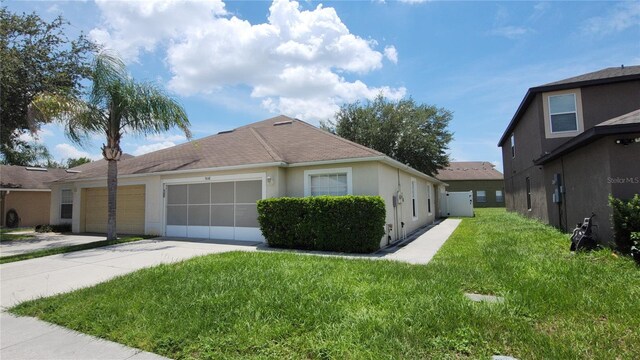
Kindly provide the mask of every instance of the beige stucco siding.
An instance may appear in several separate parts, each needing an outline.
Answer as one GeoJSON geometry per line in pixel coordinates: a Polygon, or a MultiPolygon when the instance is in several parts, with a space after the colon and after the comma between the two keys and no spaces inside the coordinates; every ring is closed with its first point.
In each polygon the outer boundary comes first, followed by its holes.
{"type": "Polygon", "coordinates": [[[308,170],[324,170],[331,171],[331,169],[351,169],[352,177],[352,191],[353,195],[378,195],[378,184],[377,180],[378,172],[378,162],[374,161],[364,161],[366,162],[343,163],[321,165],[298,167],[292,167],[286,168],[286,196],[293,197],[302,197],[305,195],[304,188],[304,172],[308,170]]]}
{"type": "Polygon", "coordinates": [[[2,214],[3,223],[6,216],[6,212],[14,208],[20,219],[19,226],[33,226],[41,224],[49,224],[49,218],[51,193],[47,191],[10,191],[5,195],[4,214],[2,214]]]}

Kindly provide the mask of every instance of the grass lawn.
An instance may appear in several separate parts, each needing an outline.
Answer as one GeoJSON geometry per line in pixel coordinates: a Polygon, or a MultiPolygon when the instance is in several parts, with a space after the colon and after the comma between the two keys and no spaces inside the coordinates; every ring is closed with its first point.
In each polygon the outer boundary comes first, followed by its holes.
{"type": "Polygon", "coordinates": [[[13,232],[27,231],[31,231],[35,230],[31,227],[13,228],[8,228],[2,227],[0,230],[0,242],[5,242],[19,240],[27,240],[35,237],[31,234],[13,234],[13,232]]]}
{"type": "Polygon", "coordinates": [[[151,238],[152,236],[128,236],[109,241],[110,240],[105,240],[81,244],[49,248],[26,253],[0,257],[0,264],[26,260],[58,254],[90,249],[135,241],[151,238]]]}
{"type": "Polygon", "coordinates": [[[612,256],[610,251],[573,255],[568,252],[568,237],[553,229],[498,209],[479,209],[475,218],[465,220],[429,265],[420,266],[384,261],[343,259],[276,253],[230,253],[206,256],[179,263],[142,270],[97,286],[49,298],[26,302],[10,310],[15,314],[34,316],[87,333],[177,359],[209,358],[487,358],[494,354],[510,355],[522,359],[611,358],[634,359],[640,352],[640,294],[639,269],[631,260],[612,256]],[[503,304],[471,303],[462,294],[468,291],[505,296],[503,304]]]}

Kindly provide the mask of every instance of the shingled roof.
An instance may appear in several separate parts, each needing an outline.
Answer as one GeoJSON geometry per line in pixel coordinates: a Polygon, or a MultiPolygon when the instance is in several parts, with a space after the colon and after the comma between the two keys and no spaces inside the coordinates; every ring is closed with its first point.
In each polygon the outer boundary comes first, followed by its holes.
{"type": "MultiPolygon", "coordinates": [[[[334,135],[300,120],[281,115],[279,116],[200,139],[194,140],[176,146],[119,161],[118,176],[228,167],[250,165],[298,164],[302,163],[385,156],[384,154],[334,135]]],[[[106,177],[106,164],[83,169],[81,173],[71,174],[60,181],[100,178],[106,177]]]]}
{"type": "Polygon", "coordinates": [[[8,165],[0,165],[0,188],[5,189],[40,190],[49,189],[48,183],[70,174],[64,169],[54,169],[31,167],[8,165]]]}
{"type": "Polygon", "coordinates": [[[633,66],[612,67],[549,83],[535,87],[530,88],[523,99],[509,124],[498,142],[498,146],[501,146],[509,137],[513,130],[528,107],[538,93],[563,90],[588,86],[636,80],[640,80],[640,64],[633,66]]]}
{"type": "Polygon", "coordinates": [[[503,180],[503,174],[496,170],[494,165],[489,162],[476,161],[472,162],[450,162],[449,166],[443,169],[441,169],[435,177],[440,180],[444,181],[467,180],[503,180]]]}

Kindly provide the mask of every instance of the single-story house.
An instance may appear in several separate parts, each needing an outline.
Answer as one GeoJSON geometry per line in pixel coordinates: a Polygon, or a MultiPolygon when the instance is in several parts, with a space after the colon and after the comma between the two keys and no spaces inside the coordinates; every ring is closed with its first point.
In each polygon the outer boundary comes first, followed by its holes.
{"type": "Polygon", "coordinates": [[[35,167],[0,165],[0,225],[4,226],[8,223],[10,224],[14,221],[12,217],[17,216],[18,221],[17,226],[33,226],[41,224],[48,224],[50,217],[50,207],[51,191],[47,183],[69,174],[63,169],[51,169],[35,167]],[[11,218],[7,223],[7,216],[11,218]]]}
{"type": "MultiPolygon", "coordinates": [[[[445,183],[390,158],[381,153],[337,136],[297,119],[284,116],[269,119],[161,150],[120,161],[118,165],[117,232],[177,237],[264,241],[257,219],[256,200],[275,197],[298,197],[320,195],[379,195],[386,201],[387,234],[381,241],[381,246],[419,228],[434,222],[436,218],[438,202],[436,194],[444,190],[445,183]]],[[[70,222],[73,232],[106,232],[107,217],[106,164],[67,176],[51,184],[52,198],[50,215],[52,224],[70,222]],[[72,218],[63,218],[61,212],[65,203],[72,207],[72,218]]]]}
{"type": "Polygon", "coordinates": [[[467,162],[451,162],[446,168],[439,170],[435,177],[440,180],[445,182],[449,185],[446,190],[449,192],[465,192],[472,191],[474,195],[474,207],[505,207],[504,194],[504,181],[503,174],[496,169],[492,163],[484,161],[469,161],[467,162]]]}

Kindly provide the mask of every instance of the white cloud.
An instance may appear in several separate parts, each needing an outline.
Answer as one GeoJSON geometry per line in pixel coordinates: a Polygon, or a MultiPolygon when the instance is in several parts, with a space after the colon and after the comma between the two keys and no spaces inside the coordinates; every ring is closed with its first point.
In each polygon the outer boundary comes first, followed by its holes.
{"type": "Polygon", "coordinates": [[[390,61],[395,64],[397,64],[398,60],[398,55],[397,51],[395,47],[391,45],[392,46],[389,46],[385,47],[384,52],[385,57],[390,61]]]}
{"type": "Polygon", "coordinates": [[[67,159],[84,157],[89,158],[93,160],[97,160],[102,158],[102,155],[98,154],[91,154],[85,151],[80,150],[73,146],[67,143],[63,143],[55,145],[55,158],[67,159]]]}
{"type": "Polygon", "coordinates": [[[162,142],[156,143],[138,146],[132,153],[132,155],[137,156],[151,152],[163,149],[177,145],[173,142],[169,141],[164,141],[162,142]]]}
{"type": "Polygon", "coordinates": [[[115,47],[130,59],[136,59],[140,51],[155,51],[161,44],[166,47],[166,61],[172,74],[169,87],[182,95],[211,94],[234,86],[248,86],[251,90],[251,96],[260,100],[266,109],[295,116],[305,114],[304,119],[317,120],[333,116],[332,112],[342,103],[364,98],[371,98],[381,92],[397,96],[406,93],[405,88],[371,87],[358,80],[348,81],[345,74],[362,75],[381,68],[384,55],[392,62],[397,62],[397,51],[390,45],[382,52],[375,50],[377,43],[352,34],[333,8],[319,5],[314,10],[301,10],[298,2],[286,0],[274,0],[270,7],[266,22],[254,24],[225,13],[223,2],[185,4],[166,1],[147,3],[99,1],[98,5],[103,13],[104,25],[91,31],[93,39],[115,47]]]}
{"type": "Polygon", "coordinates": [[[502,27],[498,27],[493,29],[488,32],[489,35],[499,36],[504,37],[510,39],[516,39],[534,31],[532,29],[518,26],[504,26],[502,27]]]}
{"type": "Polygon", "coordinates": [[[632,27],[636,27],[640,26],[640,2],[634,1],[629,1],[617,5],[605,15],[591,18],[587,20],[582,29],[584,33],[592,35],[605,35],[620,32],[632,27]]]}

